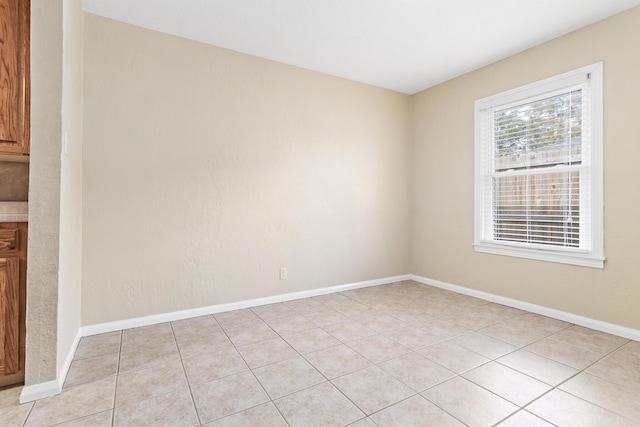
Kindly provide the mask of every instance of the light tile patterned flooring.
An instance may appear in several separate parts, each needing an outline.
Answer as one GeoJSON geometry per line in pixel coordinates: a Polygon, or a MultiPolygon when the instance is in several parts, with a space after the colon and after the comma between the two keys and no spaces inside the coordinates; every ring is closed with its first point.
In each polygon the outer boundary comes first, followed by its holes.
{"type": "Polygon", "coordinates": [[[81,340],[61,395],[22,405],[17,404],[20,388],[0,391],[0,425],[5,426],[288,426],[518,426],[640,426],[640,343],[501,305],[412,282],[401,282],[88,337],[81,340]]]}

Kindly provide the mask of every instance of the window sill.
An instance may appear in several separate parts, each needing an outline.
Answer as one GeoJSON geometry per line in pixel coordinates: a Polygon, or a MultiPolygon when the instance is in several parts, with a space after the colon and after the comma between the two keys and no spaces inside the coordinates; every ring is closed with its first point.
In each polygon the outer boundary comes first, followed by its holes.
{"type": "Polygon", "coordinates": [[[474,243],[474,250],[477,252],[531,259],[552,262],[596,268],[604,268],[604,264],[605,258],[600,257],[596,257],[591,254],[571,253],[565,253],[557,251],[549,251],[534,249],[511,247],[505,245],[501,245],[488,243],[474,243]]]}

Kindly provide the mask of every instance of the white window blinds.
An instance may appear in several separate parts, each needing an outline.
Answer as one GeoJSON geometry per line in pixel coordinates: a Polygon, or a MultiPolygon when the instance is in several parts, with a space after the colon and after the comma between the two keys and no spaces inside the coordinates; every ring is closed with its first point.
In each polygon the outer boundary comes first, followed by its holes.
{"type": "Polygon", "coordinates": [[[539,251],[563,252],[588,255],[594,253],[594,215],[598,208],[594,209],[593,162],[593,96],[592,71],[584,70],[569,77],[563,76],[556,82],[545,81],[541,84],[476,102],[476,246],[485,244],[539,251]]]}

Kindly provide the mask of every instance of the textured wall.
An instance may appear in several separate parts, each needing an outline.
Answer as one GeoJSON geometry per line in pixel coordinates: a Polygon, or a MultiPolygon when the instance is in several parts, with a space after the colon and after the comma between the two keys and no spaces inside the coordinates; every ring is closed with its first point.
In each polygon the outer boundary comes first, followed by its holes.
{"type": "Polygon", "coordinates": [[[60,212],[60,174],[62,71],[62,0],[31,0],[31,143],[30,170],[28,264],[27,285],[27,310],[26,361],[25,384],[31,385],[54,380],[57,375],[57,340],[58,272],[60,212]]]}
{"type": "Polygon", "coordinates": [[[640,288],[637,283],[640,272],[640,199],[637,195],[637,161],[640,157],[637,126],[640,109],[637,100],[640,96],[640,54],[640,7],[629,11],[420,93],[413,98],[413,181],[414,188],[412,212],[411,271],[415,274],[633,328],[640,329],[640,288]],[[473,235],[474,100],[592,63],[604,60],[605,253],[608,259],[603,270],[477,253],[472,249],[473,235]]]}
{"type": "Polygon", "coordinates": [[[63,25],[63,79],[62,102],[62,139],[67,138],[67,150],[62,149],[60,180],[60,238],[58,308],[58,356],[57,368],[59,372],[68,354],[80,326],[81,314],[82,220],[82,113],[83,27],[83,14],[80,0],[64,0],[63,25]]]}
{"type": "Polygon", "coordinates": [[[410,101],[408,96],[193,42],[86,14],[85,18],[84,155],[84,197],[82,322],[86,325],[408,273],[408,176],[410,132],[410,101]],[[279,267],[288,267],[289,279],[278,281],[279,267]]]}

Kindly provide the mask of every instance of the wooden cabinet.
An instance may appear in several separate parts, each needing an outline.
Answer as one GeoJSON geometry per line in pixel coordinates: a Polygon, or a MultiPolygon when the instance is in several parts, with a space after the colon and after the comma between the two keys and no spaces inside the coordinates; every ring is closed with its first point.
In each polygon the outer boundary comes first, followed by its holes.
{"type": "MultiPolygon", "coordinates": [[[[14,161],[29,159],[21,156],[29,155],[30,103],[29,50],[30,32],[30,0],[0,0],[0,157],[14,161]]],[[[27,223],[0,223],[0,386],[13,381],[24,372],[26,293],[27,232],[27,223]]]]}
{"type": "Polygon", "coordinates": [[[0,377],[18,373],[24,370],[26,287],[26,249],[27,223],[0,223],[0,377]]]}
{"type": "Polygon", "coordinates": [[[30,4],[29,0],[0,0],[0,154],[29,154],[29,113],[30,95],[29,72],[29,44],[30,38],[29,27],[30,4]]]}
{"type": "MultiPolygon", "coordinates": [[[[0,0],[0,157],[4,161],[28,161],[30,133],[30,78],[29,74],[30,8],[30,0],[0,0]]],[[[24,372],[25,338],[27,237],[27,223],[0,223],[0,386],[14,382],[24,372]]]]}

